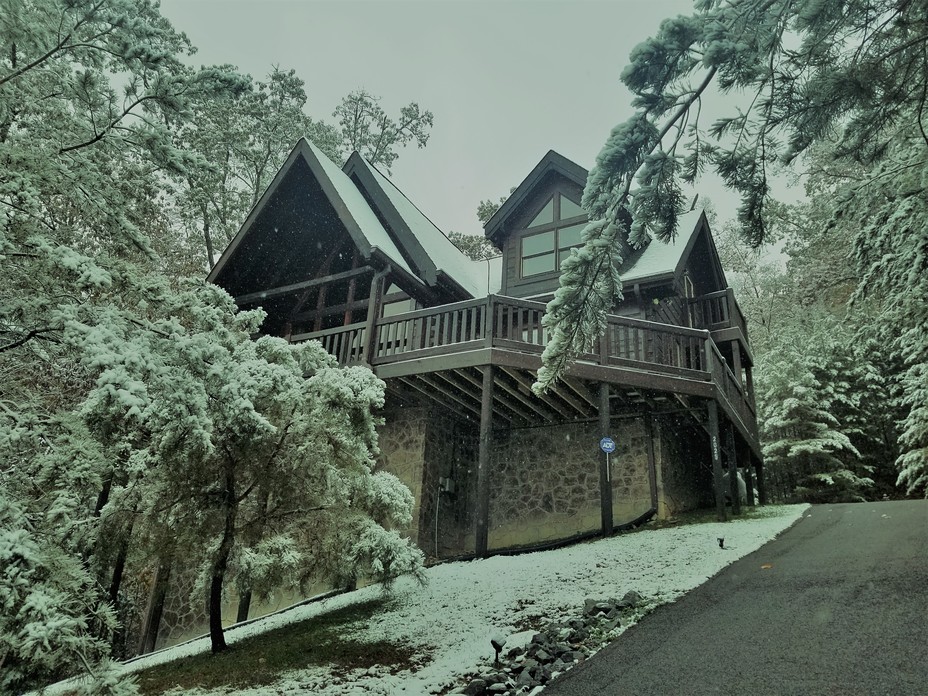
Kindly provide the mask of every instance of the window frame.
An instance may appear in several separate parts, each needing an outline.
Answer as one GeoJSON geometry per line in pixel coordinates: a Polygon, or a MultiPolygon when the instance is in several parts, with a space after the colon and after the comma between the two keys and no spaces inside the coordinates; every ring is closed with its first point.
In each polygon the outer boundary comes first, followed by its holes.
{"type": "MultiPolygon", "coordinates": [[[[561,218],[561,199],[566,196],[559,191],[555,191],[550,198],[546,200],[539,210],[543,210],[553,199],[553,221],[532,227],[528,227],[520,231],[519,250],[519,280],[542,278],[548,275],[560,272],[560,266],[565,252],[569,255],[569,250],[581,246],[582,242],[564,245],[561,240],[561,232],[579,225],[584,225],[589,221],[586,213],[566,218],[561,218]],[[525,249],[525,241],[553,231],[553,246],[543,251],[526,254],[525,249]],[[526,261],[532,261],[548,255],[552,257],[552,267],[547,269],[527,274],[525,270],[526,261]]],[[[537,217],[538,211],[532,218],[537,217]]]]}

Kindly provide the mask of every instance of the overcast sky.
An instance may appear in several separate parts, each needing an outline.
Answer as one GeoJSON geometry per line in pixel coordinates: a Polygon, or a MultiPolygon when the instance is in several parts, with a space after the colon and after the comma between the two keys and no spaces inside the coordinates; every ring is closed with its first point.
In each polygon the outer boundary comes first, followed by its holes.
{"type": "MultiPolygon", "coordinates": [[[[230,63],[260,79],[274,66],[295,70],[307,85],[309,115],[332,121],[331,113],[344,95],[360,87],[380,97],[389,114],[397,115],[400,107],[412,101],[433,112],[435,121],[426,149],[405,148],[391,170],[394,183],[444,231],[483,233],[475,214],[479,200],[507,195],[551,148],[589,169],[612,127],[630,115],[630,97],[619,79],[631,48],[655,32],[662,18],[691,12],[689,0],[162,0],[162,13],[199,48],[196,64],[230,63]]],[[[717,186],[704,185],[724,219],[734,206],[717,186]]]]}

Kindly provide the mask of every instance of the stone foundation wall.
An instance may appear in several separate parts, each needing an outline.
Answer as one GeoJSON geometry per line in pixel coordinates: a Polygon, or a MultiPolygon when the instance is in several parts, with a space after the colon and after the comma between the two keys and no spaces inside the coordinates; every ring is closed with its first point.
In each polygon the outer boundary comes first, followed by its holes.
{"type": "Polygon", "coordinates": [[[612,438],[616,441],[616,451],[610,455],[613,507],[613,521],[615,525],[625,524],[634,520],[646,513],[652,506],[648,454],[649,445],[653,447],[653,439],[650,443],[644,418],[613,420],[612,438]]]}
{"type": "MultiPolygon", "coordinates": [[[[491,457],[489,548],[495,549],[554,541],[601,528],[599,481],[599,466],[603,454],[599,448],[600,432],[596,423],[576,423],[496,432],[491,457]]],[[[632,520],[651,508],[648,472],[647,438],[642,421],[615,419],[611,429],[618,449],[609,457],[614,501],[614,520],[617,525],[632,520]]]]}
{"type": "Polygon", "coordinates": [[[479,430],[476,419],[463,419],[448,412],[432,410],[429,418],[425,448],[424,490],[420,520],[420,545],[428,557],[448,557],[472,553],[474,549],[474,513],[476,502],[476,470],[478,454],[479,430]],[[439,492],[440,479],[450,479],[453,490],[439,492]]]}
{"type": "Polygon", "coordinates": [[[658,516],[663,520],[685,511],[712,505],[711,461],[707,434],[686,422],[680,417],[666,417],[655,421],[656,440],[659,451],[657,471],[658,485],[658,516]]]}
{"type": "Polygon", "coordinates": [[[415,542],[419,543],[423,494],[423,482],[426,457],[426,439],[428,420],[428,410],[419,407],[413,408],[388,404],[385,410],[385,423],[378,429],[380,452],[377,468],[392,473],[411,489],[415,501],[410,527],[400,531],[415,542]]]}

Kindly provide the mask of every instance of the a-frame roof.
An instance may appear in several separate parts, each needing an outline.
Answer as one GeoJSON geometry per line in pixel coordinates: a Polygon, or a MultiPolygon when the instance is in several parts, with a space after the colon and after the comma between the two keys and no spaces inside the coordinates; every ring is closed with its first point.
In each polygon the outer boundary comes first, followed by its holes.
{"type": "Polygon", "coordinates": [[[236,252],[256,221],[264,210],[287,175],[300,162],[304,162],[318,183],[342,224],[365,259],[378,257],[408,277],[418,279],[383,226],[348,176],[311,143],[301,137],[273,180],[251,211],[239,231],[208,276],[207,281],[217,282],[229,264],[236,264],[236,252]]]}
{"type": "Polygon", "coordinates": [[[587,170],[553,150],[549,150],[546,154],[512,193],[489,220],[485,223],[484,228],[486,237],[498,243],[499,238],[509,231],[507,223],[511,216],[517,212],[539,183],[549,174],[554,172],[579,185],[581,188],[585,186],[588,174],[587,170]]]}
{"type": "Polygon", "coordinates": [[[345,165],[344,170],[367,195],[368,202],[376,207],[401,248],[405,250],[422,277],[431,284],[440,279],[449,281],[472,297],[482,297],[488,293],[488,263],[474,261],[461,252],[428,217],[373,165],[355,151],[345,165]]]}
{"type": "Polygon", "coordinates": [[[709,229],[706,217],[702,210],[697,209],[679,216],[676,235],[673,240],[665,243],[654,239],[645,247],[639,250],[633,250],[628,256],[620,270],[620,277],[624,283],[651,283],[670,280],[682,274],[692,252],[701,236],[705,236],[711,250],[712,271],[724,288],[727,284],[709,229]]]}

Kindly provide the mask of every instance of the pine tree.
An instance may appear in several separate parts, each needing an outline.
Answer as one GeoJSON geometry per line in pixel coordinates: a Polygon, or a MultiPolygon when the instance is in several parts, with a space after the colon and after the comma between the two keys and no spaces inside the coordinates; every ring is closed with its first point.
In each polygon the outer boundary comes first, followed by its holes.
{"type": "Polygon", "coordinates": [[[833,200],[835,215],[855,212],[857,256],[865,287],[893,287],[887,301],[904,331],[898,346],[908,366],[902,401],[908,413],[901,438],[900,481],[911,491],[928,487],[928,443],[924,385],[926,359],[924,269],[928,236],[922,218],[926,192],[925,163],[928,159],[925,92],[928,9],[926,3],[858,0],[699,0],[695,15],[664,20],[657,34],[634,49],[621,78],[634,96],[635,115],[612,130],[589,175],[582,203],[592,219],[578,262],[563,271],[561,287],[549,307],[546,323],[553,336],[544,353],[537,388],[542,389],[563,373],[572,358],[603,331],[603,317],[621,292],[613,271],[623,257],[623,245],[640,246],[652,238],[672,238],[681,208],[681,184],[694,182],[710,166],[743,198],[737,217],[745,240],[756,245],[765,240],[770,167],[794,163],[815,144],[828,143],[835,161],[862,164],[861,178],[846,186],[846,194],[833,200]],[[701,106],[712,90],[748,96],[742,108],[706,127],[700,122],[701,106]],[[909,278],[905,292],[896,279],[909,278]],[[903,183],[892,192],[896,177],[903,183]]]}

